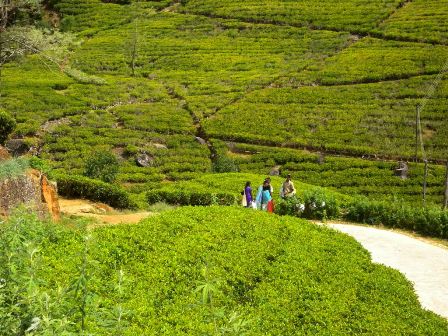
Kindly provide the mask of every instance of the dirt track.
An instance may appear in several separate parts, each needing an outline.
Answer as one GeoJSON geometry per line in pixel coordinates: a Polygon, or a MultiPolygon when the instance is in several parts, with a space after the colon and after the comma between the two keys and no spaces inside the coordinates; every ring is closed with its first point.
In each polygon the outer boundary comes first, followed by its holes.
{"type": "Polygon", "coordinates": [[[62,213],[66,215],[74,215],[92,218],[96,220],[96,224],[92,224],[91,227],[94,227],[104,225],[113,225],[125,223],[132,224],[140,222],[143,219],[154,214],[149,212],[125,213],[117,211],[104,204],[95,203],[85,200],[74,200],[60,199],[59,201],[62,213]]]}
{"type": "Polygon", "coordinates": [[[371,253],[373,262],[380,263],[398,270],[404,274],[414,285],[415,290],[423,307],[447,318],[448,318],[448,249],[441,247],[395,232],[370,227],[346,224],[329,224],[330,227],[350,235],[360,242],[371,253]]]}

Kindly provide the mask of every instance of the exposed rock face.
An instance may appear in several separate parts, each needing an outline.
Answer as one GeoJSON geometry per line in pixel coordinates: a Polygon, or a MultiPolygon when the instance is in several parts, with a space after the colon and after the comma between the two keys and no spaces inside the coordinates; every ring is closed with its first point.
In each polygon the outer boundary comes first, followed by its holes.
{"type": "Polygon", "coordinates": [[[31,169],[24,175],[9,179],[0,182],[0,215],[4,216],[8,216],[12,210],[21,204],[24,204],[38,213],[40,217],[44,217],[49,214],[53,220],[60,220],[60,213],[59,204],[56,187],[48,181],[48,179],[37,170],[31,169]]]}
{"type": "Polygon", "coordinates": [[[5,145],[9,152],[15,157],[17,157],[25,154],[29,152],[30,148],[25,142],[23,139],[12,139],[8,141],[7,141],[5,145]]]}
{"type": "Polygon", "coordinates": [[[0,145],[0,162],[3,161],[7,160],[11,158],[9,153],[7,149],[0,145]]]}

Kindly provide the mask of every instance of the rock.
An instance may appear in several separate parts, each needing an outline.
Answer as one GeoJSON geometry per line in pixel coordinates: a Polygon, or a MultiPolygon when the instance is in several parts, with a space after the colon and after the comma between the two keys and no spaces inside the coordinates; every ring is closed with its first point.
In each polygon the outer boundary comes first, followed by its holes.
{"type": "Polygon", "coordinates": [[[157,149],[168,149],[168,147],[166,145],[158,143],[153,143],[155,144],[151,144],[157,149]]]}
{"type": "Polygon", "coordinates": [[[60,219],[60,214],[59,203],[56,186],[48,181],[47,177],[37,170],[31,169],[23,175],[7,179],[0,182],[0,215],[7,216],[18,206],[22,204],[36,212],[42,218],[50,215],[52,219],[56,221],[60,219]]]}
{"type": "Polygon", "coordinates": [[[7,149],[4,147],[0,145],[0,162],[3,161],[10,159],[11,157],[7,149]]]}
{"type": "Polygon", "coordinates": [[[94,205],[98,213],[103,214],[110,213],[114,211],[114,209],[108,205],[102,203],[98,203],[94,205]]]}
{"type": "Polygon", "coordinates": [[[60,211],[59,200],[57,192],[57,188],[56,184],[49,181],[45,175],[42,175],[41,180],[42,197],[42,201],[47,204],[47,208],[53,220],[58,221],[60,220],[60,211]]]}
{"type": "Polygon", "coordinates": [[[136,159],[137,164],[142,167],[149,167],[153,166],[155,159],[154,157],[146,153],[142,153],[137,156],[136,159]]]}
{"type": "Polygon", "coordinates": [[[207,141],[200,137],[195,137],[195,140],[202,145],[207,145],[207,141]]]}
{"type": "Polygon", "coordinates": [[[276,166],[272,168],[269,174],[271,176],[280,176],[281,172],[281,166],[276,166]]]}
{"type": "Polygon", "coordinates": [[[320,165],[324,164],[325,162],[325,155],[322,153],[320,153],[317,159],[317,163],[320,165]]]}
{"type": "Polygon", "coordinates": [[[7,141],[5,145],[10,154],[11,152],[12,156],[17,157],[25,154],[29,152],[30,148],[23,139],[12,139],[8,141],[7,141]]]}
{"type": "Polygon", "coordinates": [[[395,176],[397,176],[404,180],[405,179],[407,179],[408,175],[409,168],[407,163],[403,161],[399,161],[401,162],[398,162],[398,166],[395,170],[395,176]]]}

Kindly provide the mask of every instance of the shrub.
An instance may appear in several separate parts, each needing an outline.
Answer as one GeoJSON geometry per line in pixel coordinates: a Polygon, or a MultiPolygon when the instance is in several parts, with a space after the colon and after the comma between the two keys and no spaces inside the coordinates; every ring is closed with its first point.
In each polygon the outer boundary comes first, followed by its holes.
{"type": "Polygon", "coordinates": [[[218,155],[214,160],[212,164],[212,171],[215,173],[238,172],[239,170],[238,165],[230,158],[226,156],[222,155],[218,155]]]}
{"type": "Polygon", "coordinates": [[[0,108],[0,144],[4,144],[8,137],[16,127],[16,122],[14,118],[8,113],[0,108]]]}
{"type": "Polygon", "coordinates": [[[95,179],[99,179],[106,183],[110,183],[115,181],[119,168],[119,164],[117,159],[114,154],[108,151],[102,150],[98,150],[93,152],[87,160],[85,167],[84,175],[90,178],[95,179]]]}
{"type": "Polygon", "coordinates": [[[135,208],[137,207],[136,203],[132,200],[127,192],[117,186],[106,183],[102,181],[94,180],[86,177],[73,175],[71,176],[63,175],[65,176],[57,176],[56,178],[58,185],[58,192],[63,196],[75,198],[85,198],[94,201],[99,201],[110,205],[114,207],[123,209],[128,208],[135,208]]]}
{"type": "MultiPolygon", "coordinates": [[[[388,335],[446,335],[447,321],[421,308],[410,282],[398,271],[372,263],[368,253],[352,237],[293,218],[275,216],[265,213],[230,207],[179,208],[150,218],[137,225],[124,225],[104,227],[90,231],[94,243],[88,254],[89,260],[96,260],[94,272],[89,273],[89,288],[100,308],[88,307],[85,334],[112,335],[243,335],[249,336],[268,335],[388,335]],[[115,319],[111,316],[105,321],[102,309],[117,312],[117,303],[123,307],[121,319],[124,330],[113,330],[105,323],[115,319]],[[115,290],[114,275],[116,269],[123,269],[125,273],[123,291],[115,290]],[[232,328],[239,322],[240,329],[232,328]]],[[[56,288],[75,272],[83,242],[80,238],[77,243],[63,237],[51,240],[41,251],[48,265],[44,274],[49,287],[56,288]]]]}
{"type": "Polygon", "coordinates": [[[370,224],[381,224],[389,227],[405,229],[418,232],[425,235],[443,238],[448,238],[448,212],[433,208],[428,208],[416,207],[411,204],[398,201],[376,201],[370,200],[364,197],[356,197],[348,204],[344,218],[352,221],[370,224]]]}
{"type": "Polygon", "coordinates": [[[340,213],[340,209],[339,204],[335,196],[321,188],[314,188],[316,189],[306,190],[303,194],[305,208],[304,211],[304,217],[311,219],[316,219],[337,218],[340,213]]]}
{"type": "Polygon", "coordinates": [[[6,179],[14,178],[21,175],[25,174],[26,169],[29,167],[29,162],[27,159],[21,158],[16,158],[14,159],[8,160],[0,163],[0,182],[6,179]]]}
{"type": "Polygon", "coordinates": [[[321,188],[306,189],[300,197],[296,196],[284,199],[279,201],[276,207],[276,213],[280,215],[288,215],[312,219],[317,219],[321,220],[329,218],[330,219],[337,218],[340,214],[341,210],[340,201],[331,193],[321,188]]]}
{"type": "Polygon", "coordinates": [[[227,206],[236,204],[237,200],[237,196],[230,193],[219,193],[210,191],[178,190],[161,189],[159,190],[151,190],[146,193],[146,198],[149,205],[152,205],[156,203],[163,202],[173,205],[178,205],[205,206],[214,205],[214,204],[227,206]]]}
{"type": "Polygon", "coordinates": [[[275,208],[275,212],[279,215],[287,215],[299,217],[302,217],[305,208],[303,200],[302,200],[296,196],[292,197],[289,197],[285,199],[280,200],[277,204],[275,208]]]}

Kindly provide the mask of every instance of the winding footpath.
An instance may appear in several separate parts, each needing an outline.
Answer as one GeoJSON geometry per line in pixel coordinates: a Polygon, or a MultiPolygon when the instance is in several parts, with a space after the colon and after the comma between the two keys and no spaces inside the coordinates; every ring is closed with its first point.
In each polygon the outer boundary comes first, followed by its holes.
{"type": "Polygon", "coordinates": [[[369,227],[346,224],[329,224],[329,226],[353,237],[363,245],[371,254],[373,262],[382,264],[398,270],[406,276],[414,285],[415,290],[423,307],[448,319],[448,249],[436,246],[414,238],[396,232],[369,227]]]}

